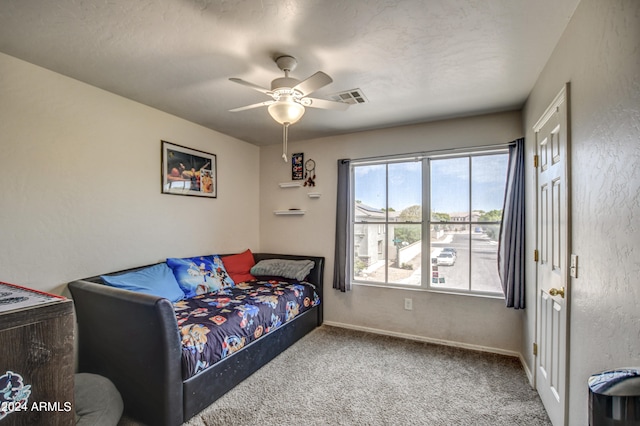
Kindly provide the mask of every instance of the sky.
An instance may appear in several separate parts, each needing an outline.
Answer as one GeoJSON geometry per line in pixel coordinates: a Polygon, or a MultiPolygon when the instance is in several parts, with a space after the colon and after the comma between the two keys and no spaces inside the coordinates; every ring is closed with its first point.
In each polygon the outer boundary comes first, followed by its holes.
{"type": "MultiPolygon", "coordinates": [[[[431,207],[434,212],[448,213],[469,211],[469,184],[470,168],[473,176],[472,190],[473,194],[471,210],[501,210],[503,206],[504,189],[508,158],[507,153],[498,155],[485,155],[471,157],[471,168],[469,162],[469,157],[465,157],[431,160],[431,207]]],[[[389,164],[389,206],[399,212],[409,206],[422,204],[422,163],[418,161],[389,164]]],[[[385,176],[386,165],[377,165],[359,166],[355,167],[355,199],[373,207],[382,208],[386,207],[385,176]]]]}

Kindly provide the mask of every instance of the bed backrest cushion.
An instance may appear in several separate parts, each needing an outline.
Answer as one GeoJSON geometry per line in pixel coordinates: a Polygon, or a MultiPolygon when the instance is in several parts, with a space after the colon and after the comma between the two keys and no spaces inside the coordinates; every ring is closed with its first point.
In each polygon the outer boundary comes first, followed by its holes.
{"type": "Polygon", "coordinates": [[[252,253],[250,249],[248,249],[242,253],[231,255],[225,255],[221,256],[223,262],[227,272],[234,282],[237,283],[254,280],[255,278],[250,272],[251,268],[256,264],[252,253]]]}
{"type": "Polygon", "coordinates": [[[178,283],[171,269],[165,263],[161,263],[134,271],[116,275],[102,275],[101,278],[107,285],[118,288],[152,295],[165,298],[173,302],[183,299],[185,295],[178,283]]]}
{"type": "Polygon", "coordinates": [[[216,255],[205,256],[186,258],[168,258],[166,262],[173,272],[178,283],[184,293],[186,298],[190,298],[198,295],[216,291],[229,287],[233,287],[235,284],[228,274],[220,257],[216,255]]]}
{"type": "Polygon", "coordinates": [[[295,279],[302,282],[309,274],[309,273],[316,263],[311,260],[272,259],[264,259],[255,264],[251,269],[251,274],[255,276],[278,276],[286,278],[295,279]]]}

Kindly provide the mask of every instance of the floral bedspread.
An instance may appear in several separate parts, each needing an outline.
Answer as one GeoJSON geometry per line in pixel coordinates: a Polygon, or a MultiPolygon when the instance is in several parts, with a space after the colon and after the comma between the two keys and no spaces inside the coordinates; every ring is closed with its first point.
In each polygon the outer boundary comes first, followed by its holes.
{"type": "Polygon", "coordinates": [[[204,294],[174,303],[174,307],[182,342],[182,364],[183,380],[191,377],[215,363],[239,350],[251,342],[270,332],[304,312],[319,304],[320,300],[312,284],[291,280],[271,279],[267,280],[240,283],[233,287],[223,289],[217,292],[204,294]]]}

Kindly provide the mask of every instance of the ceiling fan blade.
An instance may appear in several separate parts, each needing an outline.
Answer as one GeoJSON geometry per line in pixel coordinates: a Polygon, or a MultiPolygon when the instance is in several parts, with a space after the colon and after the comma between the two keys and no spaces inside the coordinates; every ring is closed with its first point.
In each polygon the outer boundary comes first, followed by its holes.
{"type": "Polygon", "coordinates": [[[272,93],[271,90],[262,87],[257,85],[238,78],[229,78],[230,81],[243,85],[258,91],[269,95],[272,93]]]}
{"type": "Polygon", "coordinates": [[[345,110],[349,107],[349,103],[332,101],[322,99],[305,97],[301,99],[301,103],[306,107],[318,108],[322,109],[341,110],[345,110]]]}
{"type": "Polygon", "coordinates": [[[229,110],[231,112],[236,112],[251,109],[270,105],[276,102],[277,101],[271,100],[263,102],[249,105],[229,110]]]}
{"type": "Polygon", "coordinates": [[[323,72],[319,71],[296,85],[292,88],[302,93],[303,95],[307,95],[329,84],[333,81],[331,77],[323,72]]]}

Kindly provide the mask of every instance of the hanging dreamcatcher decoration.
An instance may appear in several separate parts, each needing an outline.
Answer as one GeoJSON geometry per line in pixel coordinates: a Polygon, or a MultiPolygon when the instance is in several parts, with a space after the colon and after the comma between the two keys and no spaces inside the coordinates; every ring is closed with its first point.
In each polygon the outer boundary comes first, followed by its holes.
{"type": "Polygon", "coordinates": [[[315,167],[316,165],[314,160],[310,159],[305,162],[305,174],[304,176],[306,180],[305,181],[303,186],[308,187],[306,186],[313,187],[315,186],[315,178],[316,180],[315,167]]]}

